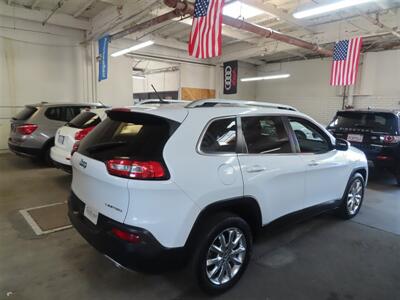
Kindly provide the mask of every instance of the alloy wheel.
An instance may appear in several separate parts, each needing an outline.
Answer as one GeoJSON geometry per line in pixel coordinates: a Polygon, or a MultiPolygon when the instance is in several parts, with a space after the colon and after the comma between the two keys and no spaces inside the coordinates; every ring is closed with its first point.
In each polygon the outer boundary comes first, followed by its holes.
{"type": "Polygon", "coordinates": [[[352,215],[356,214],[361,204],[362,199],[363,195],[363,185],[360,179],[356,179],[351,185],[348,193],[346,205],[347,205],[347,209],[350,215],[352,215]]]}
{"type": "Polygon", "coordinates": [[[242,267],[246,256],[247,246],[245,236],[239,228],[233,228],[233,227],[224,230],[215,238],[208,250],[206,262],[206,271],[208,279],[215,285],[220,285],[225,284],[232,280],[242,267]]]}

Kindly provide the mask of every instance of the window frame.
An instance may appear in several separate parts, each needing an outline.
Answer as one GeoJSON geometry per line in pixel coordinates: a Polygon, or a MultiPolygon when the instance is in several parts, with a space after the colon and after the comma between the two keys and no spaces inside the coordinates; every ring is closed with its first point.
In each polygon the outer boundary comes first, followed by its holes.
{"type": "Polygon", "coordinates": [[[49,106],[51,107],[47,107],[44,112],[44,116],[49,120],[58,122],[62,122],[62,120],[49,117],[50,113],[51,110],[55,110],[58,109],[59,111],[59,118],[61,118],[61,109],[60,111],[61,107],[59,106],[49,106]]]}
{"type": "Polygon", "coordinates": [[[286,119],[287,124],[288,128],[291,132],[292,137],[293,137],[296,149],[297,154],[308,155],[313,155],[324,154],[336,149],[332,143],[331,139],[319,126],[315,124],[311,121],[307,119],[300,116],[288,116],[286,119]],[[307,124],[312,128],[318,132],[325,140],[328,144],[329,148],[329,150],[322,152],[301,152],[300,144],[299,143],[295,133],[290,123],[291,119],[298,120],[307,124]]]}
{"type": "Polygon", "coordinates": [[[239,117],[235,115],[228,115],[230,116],[226,116],[218,117],[210,119],[204,127],[201,133],[196,146],[196,152],[201,155],[210,156],[228,156],[237,155],[239,152],[241,148],[239,140],[239,125],[238,121],[239,117]],[[205,135],[210,126],[215,122],[220,120],[224,120],[225,119],[234,119],[236,122],[236,148],[234,152],[205,152],[201,149],[201,145],[205,135]]]}
{"type": "Polygon", "coordinates": [[[238,145],[240,142],[240,152],[237,153],[241,155],[258,156],[274,156],[278,155],[283,156],[298,154],[296,146],[295,141],[292,134],[290,125],[287,121],[287,116],[282,114],[253,114],[249,115],[245,115],[238,117],[239,121],[238,122],[238,145]],[[247,147],[247,143],[246,143],[242,127],[242,118],[247,118],[249,117],[277,117],[281,119],[283,125],[288,136],[289,141],[291,149],[291,152],[285,153],[249,153],[247,147]]]}

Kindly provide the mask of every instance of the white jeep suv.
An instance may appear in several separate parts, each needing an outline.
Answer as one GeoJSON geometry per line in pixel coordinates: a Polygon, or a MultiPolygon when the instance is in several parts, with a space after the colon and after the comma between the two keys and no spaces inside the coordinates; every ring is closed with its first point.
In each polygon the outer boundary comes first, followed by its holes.
{"type": "Polygon", "coordinates": [[[362,152],[350,146],[347,141],[336,139],[324,128],[307,116],[288,106],[259,102],[216,100],[205,100],[184,104],[173,104],[156,107],[143,106],[109,110],[107,119],[97,126],[81,143],[72,158],[73,172],[72,192],[69,201],[69,216],[74,226],[87,241],[116,264],[134,270],[155,272],[191,263],[200,286],[209,293],[220,293],[231,287],[239,280],[249,261],[254,236],[264,226],[299,211],[315,213],[332,209],[345,218],[351,218],[357,214],[361,206],[368,175],[367,160],[362,152]]]}

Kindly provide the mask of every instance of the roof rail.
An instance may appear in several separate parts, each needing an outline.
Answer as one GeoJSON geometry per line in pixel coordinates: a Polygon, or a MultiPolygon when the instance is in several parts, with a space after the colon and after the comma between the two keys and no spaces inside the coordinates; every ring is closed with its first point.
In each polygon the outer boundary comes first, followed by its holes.
{"type": "Polygon", "coordinates": [[[280,109],[287,110],[296,111],[298,110],[293,107],[288,105],[257,101],[233,100],[219,99],[212,99],[210,100],[199,100],[190,102],[186,107],[187,108],[211,107],[218,106],[218,105],[223,106],[237,106],[241,107],[246,106],[260,107],[280,109]]]}
{"type": "Polygon", "coordinates": [[[182,103],[186,103],[189,101],[181,100],[177,100],[163,99],[162,101],[159,99],[147,99],[135,103],[135,104],[133,105],[138,106],[146,104],[169,104],[182,103]]]}

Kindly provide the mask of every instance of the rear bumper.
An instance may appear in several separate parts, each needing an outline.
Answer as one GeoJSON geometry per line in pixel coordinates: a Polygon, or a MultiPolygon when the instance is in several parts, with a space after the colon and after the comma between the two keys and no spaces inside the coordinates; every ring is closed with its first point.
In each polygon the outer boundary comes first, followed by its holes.
{"type": "Polygon", "coordinates": [[[387,168],[391,169],[396,167],[400,165],[400,146],[376,146],[372,145],[352,144],[355,147],[364,152],[367,158],[370,167],[381,168],[387,168]]]}
{"type": "Polygon", "coordinates": [[[70,165],[65,165],[61,163],[57,162],[53,160],[52,163],[55,168],[62,170],[70,174],[72,174],[72,166],[70,165]]]}
{"type": "Polygon", "coordinates": [[[16,154],[28,157],[38,157],[42,155],[42,152],[40,148],[33,148],[21,146],[13,143],[9,140],[8,142],[8,146],[10,150],[16,154]]]}
{"type": "Polygon", "coordinates": [[[71,157],[71,153],[70,151],[66,151],[56,146],[53,146],[51,149],[50,155],[53,161],[64,166],[69,166],[71,169],[71,163],[70,159],[71,157]]]}
{"type": "Polygon", "coordinates": [[[69,198],[69,217],[74,227],[93,247],[119,265],[125,268],[137,271],[149,273],[157,273],[182,267],[185,264],[187,255],[184,247],[180,248],[165,248],[157,241],[151,233],[144,229],[130,226],[114,221],[100,214],[97,225],[92,224],[83,214],[84,208],[84,203],[72,192],[69,198]],[[140,236],[140,242],[135,244],[124,241],[114,236],[111,230],[114,227],[140,236]]]}

